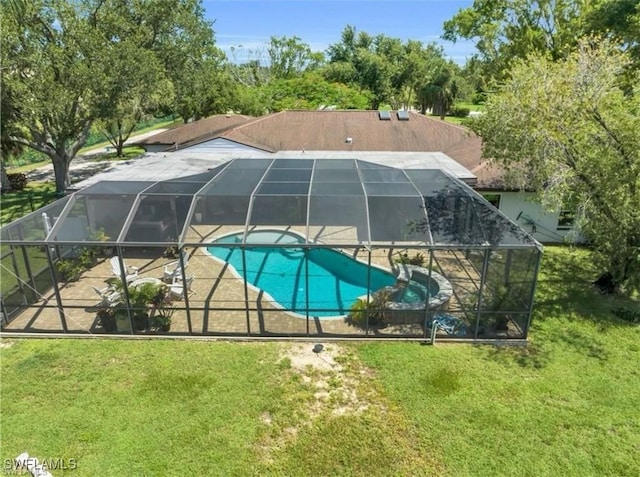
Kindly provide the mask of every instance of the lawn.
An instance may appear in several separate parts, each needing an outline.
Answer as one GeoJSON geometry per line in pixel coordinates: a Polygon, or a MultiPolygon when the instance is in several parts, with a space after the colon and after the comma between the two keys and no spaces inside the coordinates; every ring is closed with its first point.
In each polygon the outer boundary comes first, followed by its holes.
{"type": "Polygon", "coordinates": [[[77,469],[53,472],[57,475],[302,475],[611,476],[640,475],[640,414],[638,410],[640,346],[640,326],[616,319],[611,313],[612,307],[640,307],[638,301],[598,295],[588,284],[598,274],[586,250],[552,246],[545,249],[530,343],[526,348],[440,344],[433,347],[414,343],[326,343],[326,350],[305,366],[297,353],[312,346],[283,343],[174,341],[2,339],[1,370],[2,459],[12,458],[25,451],[42,458],[76,458],[77,469]]]}
{"type": "Polygon", "coordinates": [[[46,182],[29,182],[23,191],[14,191],[3,194],[0,200],[1,207],[0,210],[0,225],[6,224],[40,208],[58,199],[55,193],[55,184],[46,182]]]}

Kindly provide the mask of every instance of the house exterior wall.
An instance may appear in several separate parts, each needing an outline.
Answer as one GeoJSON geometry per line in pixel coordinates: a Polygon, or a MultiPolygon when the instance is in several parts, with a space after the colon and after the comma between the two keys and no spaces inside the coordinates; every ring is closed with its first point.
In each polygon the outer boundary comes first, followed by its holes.
{"type": "Polygon", "coordinates": [[[534,238],[543,243],[556,243],[563,242],[566,235],[573,230],[571,227],[564,227],[558,223],[560,216],[559,212],[545,212],[540,204],[534,201],[535,194],[531,192],[519,192],[494,191],[490,192],[480,192],[483,196],[490,195],[500,195],[499,210],[519,225],[527,232],[531,234],[534,238]]]}

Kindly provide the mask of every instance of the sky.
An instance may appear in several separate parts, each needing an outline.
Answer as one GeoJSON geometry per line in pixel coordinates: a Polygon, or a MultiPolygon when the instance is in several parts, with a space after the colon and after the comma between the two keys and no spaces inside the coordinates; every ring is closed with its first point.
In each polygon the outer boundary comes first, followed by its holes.
{"type": "Polygon", "coordinates": [[[328,46],[339,42],[344,28],[349,25],[372,35],[381,34],[405,41],[411,39],[425,43],[435,42],[443,46],[446,56],[461,65],[474,53],[473,43],[464,40],[453,43],[442,40],[443,23],[454,16],[461,8],[470,7],[474,0],[202,0],[207,19],[212,20],[217,46],[226,52],[231,61],[240,62],[247,61],[249,50],[264,52],[271,36],[298,37],[314,51],[324,51],[328,46]],[[233,46],[236,51],[235,56],[230,52],[233,46]]]}

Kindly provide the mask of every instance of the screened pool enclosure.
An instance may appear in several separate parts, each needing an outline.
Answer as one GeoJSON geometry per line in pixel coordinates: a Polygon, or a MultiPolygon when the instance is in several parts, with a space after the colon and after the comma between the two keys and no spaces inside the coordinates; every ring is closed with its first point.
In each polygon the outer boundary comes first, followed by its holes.
{"type": "Polygon", "coordinates": [[[527,338],[542,246],[465,184],[438,169],[400,169],[355,159],[235,159],[200,174],[157,182],[136,181],[100,182],[65,197],[2,228],[2,330],[8,332],[208,335],[256,337],[332,337],[427,338],[434,332],[439,339],[480,340],[527,338]]]}

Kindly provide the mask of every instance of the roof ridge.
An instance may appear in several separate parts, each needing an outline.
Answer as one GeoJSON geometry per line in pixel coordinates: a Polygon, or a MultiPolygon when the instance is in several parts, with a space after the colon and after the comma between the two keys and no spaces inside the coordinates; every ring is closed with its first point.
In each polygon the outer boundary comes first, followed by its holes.
{"type": "Polygon", "coordinates": [[[225,135],[228,132],[234,131],[243,127],[250,125],[252,125],[265,120],[268,118],[271,118],[278,115],[285,113],[287,110],[282,110],[284,111],[280,111],[273,113],[272,113],[257,117],[254,118],[254,120],[247,121],[246,123],[239,125],[226,131],[225,130],[225,135]]]}

